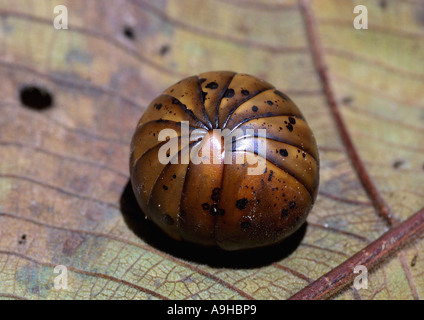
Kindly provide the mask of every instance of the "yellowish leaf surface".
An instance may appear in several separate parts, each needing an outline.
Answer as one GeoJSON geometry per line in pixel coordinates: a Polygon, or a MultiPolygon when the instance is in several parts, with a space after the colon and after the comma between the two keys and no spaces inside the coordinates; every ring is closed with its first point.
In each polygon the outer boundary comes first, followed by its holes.
{"type": "MultiPolygon", "coordinates": [[[[180,0],[58,1],[0,0],[0,298],[45,299],[286,299],[341,263],[386,232],[389,226],[377,213],[352,164],[330,110],[326,94],[316,68],[304,15],[297,1],[202,0],[180,0]],[[319,196],[305,226],[287,241],[279,245],[251,253],[227,253],[212,249],[207,250],[169,240],[154,226],[144,220],[136,205],[128,183],[129,143],[137,122],[150,101],[167,87],[183,77],[211,70],[229,70],[251,74],[265,79],[290,96],[301,109],[316,135],[321,159],[319,196]],[[24,107],[19,96],[22,88],[29,85],[42,88],[52,95],[53,107],[40,111],[24,107]],[[67,5],[69,18],[69,30],[55,30],[53,8],[59,4],[67,5]],[[68,289],[54,289],[54,267],[64,264],[69,270],[68,289]]],[[[311,4],[330,82],[341,114],[360,157],[380,194],[397,220],[403,221],[424,206],[424,8],[421,1],[366,1],[369,25],[367,30],[353,29],[354,7],[359,1],[319,0],[311,4]]],[[[370,271],[368,289],[356,290],[349,285],[331,299],[411,299],[424,297],[424,240],[419,237],[370,271]]]]}

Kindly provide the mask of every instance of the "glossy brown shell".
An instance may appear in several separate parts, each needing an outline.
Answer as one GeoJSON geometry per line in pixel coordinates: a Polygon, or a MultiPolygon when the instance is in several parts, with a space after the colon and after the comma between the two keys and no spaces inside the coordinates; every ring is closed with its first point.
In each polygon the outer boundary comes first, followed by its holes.
{"type": "MultiPolygon", "coordinates": [[[[184,79],[165,90],[160,96],[153,100],[138,123],[131,145],[130,166],[132,186],[138,202],[145,215],[174,239],[188,241],[207,246],[217,245],[226,250],[236,250],[263,246],[279,242],[294,232],[304,223],[317,195],[319,176],[319,155],[313,134],[300,111],[291,99],[268,83],[250,75],[224,71],[204,73],[184,79]],[[203,140],[190,142],[190,148],[206,143],[220,143],[212,138],[212,128],[226,129],[266,129],[266,169],[260,175],[247,175],[248,164],[212,164],[181,164],[161,164],[158,159],[159,148],[167,141],[158,141],[158,134],[163,128],[175,129],[181,141],[181,121],[189,121],[191,133],[194,129],[202,129],[203,140]]],[[[233,156],[239,152],[255,152],[254,143],[258,138],[254,136],[244,136],[248,149],[238,152],[235,144],[233,156]]],[[[170,156],[181,157],[179,152],[170,156]]]]}

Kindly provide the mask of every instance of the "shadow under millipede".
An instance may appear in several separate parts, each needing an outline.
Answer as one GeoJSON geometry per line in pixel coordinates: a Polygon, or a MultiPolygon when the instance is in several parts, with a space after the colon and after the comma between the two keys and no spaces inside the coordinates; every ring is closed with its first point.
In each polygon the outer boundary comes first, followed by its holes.
{"type": "Polygon", "coordinates": [[[226,251],[216,247],[207,248],[194,244],[175,240],[166,235],[163,231],[152,222],[146,219],[138,204],[132,189],[131,183],[129,180],[124,189],[120,199],[120,207],[124,220],[127,225],[135,234],[149,245],[163,252],[171,255],[177,258],[218,268],[234,268],[241,269],[256,268],[268,265],[278,261],[290,255],[300,244],[306,232],[307,226],[307,222],[292,235],[280,243],[268,247],[237,251],[226,251]]]}

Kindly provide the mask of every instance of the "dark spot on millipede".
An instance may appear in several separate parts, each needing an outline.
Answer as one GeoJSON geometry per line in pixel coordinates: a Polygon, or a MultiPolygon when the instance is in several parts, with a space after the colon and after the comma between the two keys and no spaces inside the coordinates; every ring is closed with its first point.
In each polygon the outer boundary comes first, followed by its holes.
{"type": "Polygon", "coordinates": [[[250,94],[251,93],[247,90],[243,89],[244,90],[241,90],[242,95],[246,96],[250,94]]]}
{"type": "Polygon", "coordinates": [[[296,202],[295,201],[291,201],[289,204],[289,208],[292,209],[294,209],[296,205],[296,202]]]}
{"type": "Polygon", "coordinates": [[[273,170],[270,170],[270,173],[268,177],[268,181],[271,181],[272,180],[273,172],[274,174],[273,170]]]}
{"type": "Polygon", "coordinates": [[[200,78],[199,80],[200,84],[201,84],[207,80],[206,78],[200,78]]]}
{"type": "Polygon", "coordinates": [[[165,185],[163,185],[163,188],[166,192],[168,189],[169,188],[165,185]]]}
{"type": "Polygon", "coordinates": [[[208,203],[204,203],[201,205],[203,210],[209,210],[210,209],[210,205],[208,203]]]}
{"type": "Polygon", "coordinates": [[[392,165],[394,167],[392,168],[399,169],[404,163],[404,161],[402,160],[397,160],[395,161],[394,161],[392,165]]]}
{"type": "Polygon", "coordinates": [[[220,188],[214,188],[212,192],[211,198],[214,202],[218,202],[220,200],[220,196],[221,190],[220,188]]]}
{"type": "Polygon", "coordinates": [[[236,201],[236,207],[240,210],[241,210],[245,209],[248,202],[249,201],[245,198],[243,198],[236,201]]]}
{"type": "Polygon", "coordinates": [[[268,100],[267,103],[268,105],[272,106],[273,104],[274,103],[270,100],[268,100]]]}
{"type": "Polygon", "coordinates": [[[293,127],[291,123],[290,123],[289,124],[288,123],[286,127],[291,133],[293,131],[293,127]]]}
{"type": "Polygon", "coordinates": [[[203,104],[205,100],[208,93],[203,91],[202,92],[202,96],[203,104]]]}
{"type": "Polygon", "coordinates": [[[224,98],[229,98],[233,97],[235,93],[234,89],[227,89],[224,95],[224,98]]]}
{"type": "Polygon", "coordinates": [[[274,93],[281,97],[283,100],[287,101],[289,100],[288,96],[285,95],[285,94],[278,90],[275,90],[274,93]]]}
{"type": "Polygon", "coordinates": [[[168,45],[162,45],[159,52],[161,56],[163,56],[167,54],[170,50],[170,46],[168,45]]]}
{"type": "Polygon", "coordinates": [[[176,177],[175,173],[172,177],[173,177],[174,180],[176,177]]]}
{"type": "Polygon", "coordinates": [[[174,220],[170,215],[166,214],[163,217],[164,223],[168,225],[172,225],[174,224],[174,220]]]}
{"type": "Polygon", "coordinates": [[[153,106],[158,110],[160,110],[161,109],[163,105],[161,103],[157,103],[153,106]]]}
{"type": "Polygon", "coordinates": [[[287,149],[280,149],[279,152],[281,156],[286,157],[288,156],[288,152],[287,149]]]}
{"type": "Polygon", "coordinates": [[[252,110],[253,112],[257,112],[258,111],[258,107],[256,106],[252,106],[252,110]]]}
{"type": "Polygon", "coordinates": [[[305,158],[306,158],[306,153],[302,152],[302,157],[305,158]]]}
{"type": "Polygon", "coordinates": [[[240,226],[241,226],[242,229],[246,229],[250,227],[251,226],[250,222],[244,221],[246,222],[242,222],[240,226]]]}
{"type": "Polygon", "coordinates": [[[287,217],[289,212],[288,209],[286,209],[286,208],[282,210],[281,213],[281,217],[283,218],[287,217]]]}
{"type": "Polygon", "coordinates": [[[218,205],[216,204],[214,204],[210,206],[209,214],[212,216],[217,216],[218,214],[218,205]]]}
{"type": "Polygon", "coordinates": [[[208,83],[206,86],[206,88],[211,89],[217,89],[218,87],[218,83],[217,83],[213,81],[213,82],[208,83]]]}
{"type": "Polygon", "coordinates": [[[222,208],[219,208],[217,204],[212,204],[214,205],[210,206],[210,212],[209,210],[210,215],[215,216],[221,215],[221,216],[225,214],[225,210],[221,209],[222,208]]]}
{"type": "Polygon", "coordinates": [[[125,26],[123,29],[123,33],[126,38],[131,40],[135,40],[136,36],[135,37],[135,33],[132,27],[128,26],[125,26]]]}
{"type": "Polygon", "coordinates": [[[289,119],[289,121],[292,125],[296,124],[296,122],[295,118],[291,117],[287,118],[289,119]]]}
{"type": "Polygon", "coordinates": [[[45,89],[35,86],[25,86],[20,89],[20,100],[22,104],[26,107],[39,111],[47,109],[53,105],[53,98],[51,93],[45,89]]]}

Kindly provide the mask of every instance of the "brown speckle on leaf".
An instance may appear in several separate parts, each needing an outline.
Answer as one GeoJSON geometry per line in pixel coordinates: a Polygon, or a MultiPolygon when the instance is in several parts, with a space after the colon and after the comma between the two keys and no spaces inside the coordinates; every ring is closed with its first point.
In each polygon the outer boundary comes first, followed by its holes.
{"type": "Polygon", "coordinates": [[[76,233],[71,233],[66,239],[63,245],[62,249],[62,253],[65,255],[69,256],[73,256],[81,245],[85,240],[85,238],[83,235],[76,233]]]}
{"type": "Polygon", "coordinates": [[[20,244],[25,244],[27,236],[25,235],[27,234],[23,234],[20,238],[18,242],[20,244]]]}
{"type": "Polygon", "coordinates": [[[410,265],[411,267],[415,267],[416,265],[417,260],[418,256],[419,255],[415,254],[412,259],[410,265]]]}
{"type": "Polygon", "coordinates": [[[161,56],[165,56],[170,50],[170,46],[168,45],[162,45],[159,51],[159,53],[161,56]]]}
{"type": "Polygon", "coordinates": [[[392,165],[394,169],[398,169],[402,167],[405,163],[405,161],[400,159],[399,160],[395,160],[392,165]]]}

